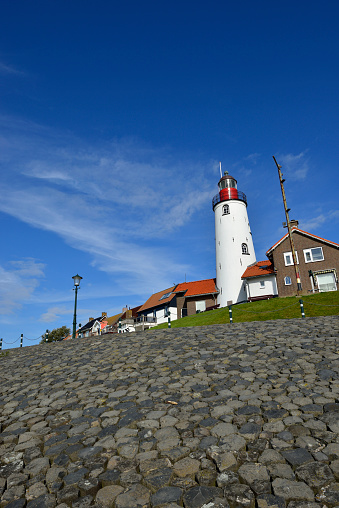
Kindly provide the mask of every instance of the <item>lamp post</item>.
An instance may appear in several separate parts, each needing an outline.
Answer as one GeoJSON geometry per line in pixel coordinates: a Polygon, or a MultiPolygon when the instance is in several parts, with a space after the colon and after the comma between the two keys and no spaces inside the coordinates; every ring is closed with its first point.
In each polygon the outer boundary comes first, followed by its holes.
{"type": "Polygon", "coordinates": [[[76,320],[77,300],[77,293],[80,286],[80,282],[82,278],[82,277],[77,274],[71,278],[74,280],[75,300],[74,311],[73,326],[73,330],[72,339],[75,339],[76,333],[76,320]]]}

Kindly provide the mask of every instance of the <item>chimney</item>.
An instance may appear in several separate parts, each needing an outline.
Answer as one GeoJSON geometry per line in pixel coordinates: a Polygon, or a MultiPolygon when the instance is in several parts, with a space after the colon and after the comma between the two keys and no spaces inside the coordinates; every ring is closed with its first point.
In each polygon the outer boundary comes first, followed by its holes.
{"type": "MultiPolygon", "coordinates": [[[[289,222],[291,227],[298,227],[299,222],[297,221],[299,220],[290,220],[289,222]]],[[[284,222],[282,224],[284,228],[287,228],[287,224],[288,223],[284,222]]]]}
{"type": "Polygon", "coordinates": [[[95,319],[93,317],[89,317],[89,321],[91,321],[95,319]]]}
{"type": "Polygon", "coordinates": [[[102,312],[102,318],[107,317],[107,312],[102,312]]]}

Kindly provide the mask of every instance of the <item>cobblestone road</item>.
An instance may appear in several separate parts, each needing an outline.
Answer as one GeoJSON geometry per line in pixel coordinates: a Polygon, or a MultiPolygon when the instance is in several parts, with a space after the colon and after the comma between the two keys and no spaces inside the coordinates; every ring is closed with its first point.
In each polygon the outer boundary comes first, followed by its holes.
{"type": "Polygon", "coordinates": [[[124,508],[157,507],[215,508],[219,507],[246,508],[339,507],[339,317],[274,321],[159,331],[101,337],[15,349],[0,358],[0,505],[9,507],[84,507],[91,506],[124,508]]]}

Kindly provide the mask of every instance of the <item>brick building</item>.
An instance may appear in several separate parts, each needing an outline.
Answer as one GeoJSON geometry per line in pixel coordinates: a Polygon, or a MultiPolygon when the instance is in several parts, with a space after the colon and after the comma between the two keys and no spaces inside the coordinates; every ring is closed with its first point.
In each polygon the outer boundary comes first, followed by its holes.
{"type": "MultiPolygon", "coordinates": [[[[338,289],[339,255],[339,244],[322,238],[302,230],[297,225],[292,228],[292,232],[302,287],[302,293],[307,294],[313,292],[333,291],[338,289]]],[[[268,258],[274,267],[279,297],[295,295],[297,290],[295,271],[288,233],[266,252],[268,258]]]]}

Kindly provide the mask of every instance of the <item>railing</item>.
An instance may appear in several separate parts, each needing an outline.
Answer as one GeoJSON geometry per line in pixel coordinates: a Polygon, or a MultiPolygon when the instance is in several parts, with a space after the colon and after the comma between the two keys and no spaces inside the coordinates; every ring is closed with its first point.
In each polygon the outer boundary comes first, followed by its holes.
{"type": "Polygon", "coordinates": [[[228,196],[224,193],[221,197],[219,192],[217,195],[215,195],[212,201],[212,208],[214,209],[215,206],[219,203],[224,201],[236,199],[237,200],[243,201],[247,206],[247,200],[246,196],[243,192],[239,191],[235,191],[237,192],[237,197],[228,195],[228,196]]]}
{"type": "Polygon", "coordinates": [[[157,318],[155,317],[138,316],[135,320],[136,323],[155,323],[157,322],[157,318]]]}

